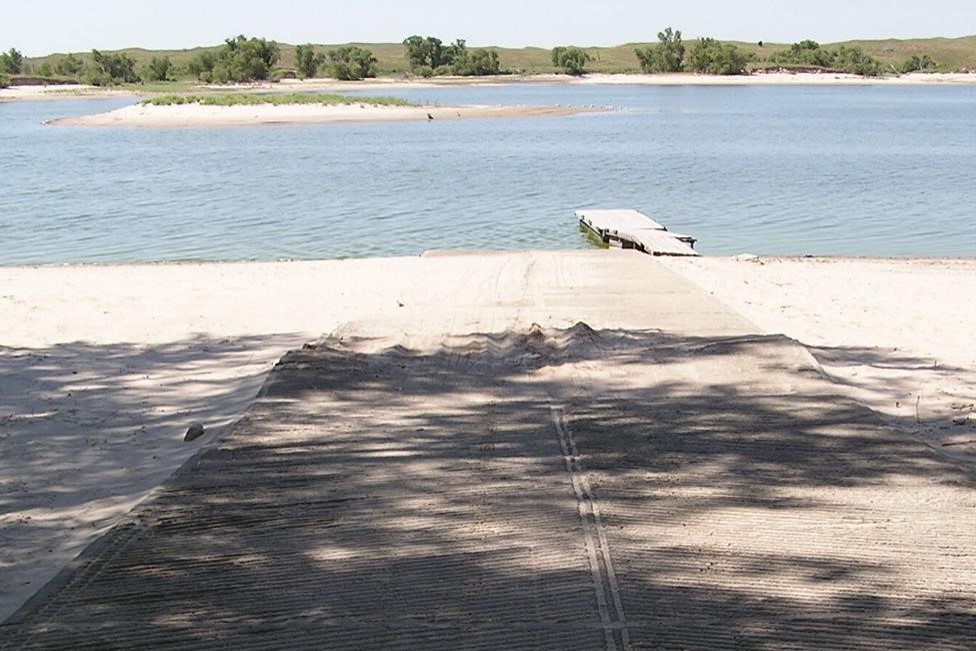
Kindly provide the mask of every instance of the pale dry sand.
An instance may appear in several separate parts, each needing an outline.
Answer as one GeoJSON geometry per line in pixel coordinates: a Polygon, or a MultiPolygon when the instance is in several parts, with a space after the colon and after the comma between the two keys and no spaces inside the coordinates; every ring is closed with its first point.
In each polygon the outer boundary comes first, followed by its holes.
{"type": "MultiPolygon", "coordinates": [[[[485,86],[540,83],[594,85],[698,85],[709,86],[740,85],[917,85],[976,84],[976,73],[919,73],[871,78],[848,74],[816,73],[786,73],[773,72],[739,76],[723,76],[686,73],[668,74],[619,74],[591,73],[577,77],[561,74],[507,75],[481,78],[461,77],[440,77],[424,79],[379,78],[353,82],[346,82],[330,79],[284,80],[275,84],[241,85],[242,90],[255,89],[286,92],[317,91],[341,92],[366,88],[375,89],[388,89],[433,88],[449,86],[485,86]]],[[[213,90],[226,90],[226,86],[209,86],[213,90]]]]}
{"type": "MultiPolygon", "coordinates": [[[[286,351],[327,334],[381,340],[419,349],[435,346],[443,337],[524,330],[533,324],[565,329],[582,320],[597,330],[657,331],[690,335],[741,335],[753,332],[782,332],[809,345],[826,370],[855,397],[914,426],[914,397],[921,391],[919,432],[935,447],[961,457],[974,448],[963,443],[976,437],[976,420],[954,426],[946,417],[969,418],[976,363],[968,334],[976,330],[976,308],[965,293],[976,284],[976,261],[830,260],[658,260],[630,251],[583,251],[458,254],[405,258],[313,262],[0,268],[0,556],[0,619],[7,616],[94,538],[109,527],[250,404],[275,361],[286,351]],[[700,300],[677,279],[682,275],[711,291],[725,307],[700,300]],[[188,424],[204,423],[211,433],[194,443],[181,442],[188,424]]],[[[621,367],[612,382],[639,382],[621,367]]]]}
{"type": "MultiPolygon", "coordinates": [[[[268,371],[285,351],[338,329],[364,336],[398,334],[408,346],[430,346],[446,333],[501,332],[537,323],[565,328],[583,319],[595,327],[638,329],[648,327],[647,311],[632,299],[647,292],[645,274],[651,259],[622,252],[575,251],[563,252],[461,255],[319,262],[0,268],[0,541],[0,621],[99,534],[106,530],[225,425],[238,417],[257,392],[268,371]],[[192,444],[181,442],[187,426],[201,421],[212,433],[192,444]]],[[[658,327],[674,330],[686,323],[709,320],[678,301],[658,327]]]]}
{"type": "Polygon", "coordinates": [[[976,85],[976,74],[956,73],[915,73],[897,76],[875,77],[866,77],[849,74],[819,73],[775,73],[758,73],[745,76],[730,76],[704,75],[685,73],[649,75],[645,74],[590,74],[574,79],[570,83],[605,85],[635,84],[644,85],[748,86],[757,85],[945,85],[976,85]]]}
{"type": "MultiPolygon", "coordinates": [[[[199,90],[219,92],[240,91],[279,92],[283,93],[310,91],[344,92],[358,90],[389,90],[435,88],[448,86],[489,86],[537,83],[599,85],[690,85],[713,86],[744,85],[976,85],[976,73],[915,73],[897,76],[869,78],[845,74],[815,73],[773,73],[743,76],[719,76],[682,73],[661,75],[592,73],[578,77],[556,74],[510,75],[482,78],[460,77],[447,77],[406,79],[389,77],[350,82],[326,78],[302,80],[286,79],[276,83],[264,82],[228,85],[200,85],[199,90]]],[[[0,89],[0,100],[25,100],[29,101],[108,97],[123,97],[150,93],[139,93],[138,88],[114,89],[78,84],[52,86],[20,86],[0,89]]]]}
{"type": "Polygon", "coordinates": [[[744,256],[740,258],[667,259],[663,263],[705,289],[767,333],[782,333],[807,345],[825,371],[859,401],[884,414],[894,417],[941,451],[967,457],[976,465],[976,346],[972,345],[976,324],[976,302],[971,298],[976,285],[976,259],[910,259],[781,258],[744,256]]]}
{"type": "Polygon", "coordinates": [[[132,97],[138,94],[128,89],[116,89],[92,86],[83,84],[66,84],[64,85],[34,85],[16,86],[0,89],[0,101],[9,100],[39,101],[46,100],[75,100],[84,98],[132,97]]]}
{"type": "Polygon", "coordinates": [[[563,116],[592,111],[584,108],[525,106],[381,106],[365,104],[337,105],[317,105],[305,104],[283,105],[264,104],[260,105],[211,106],[192,104],[163,106],[136,104],[105,113],[54,120],[52,124],[72,126],[173,128],[263,125],[395,121],[446,121],[468,119],[563,116]]]}

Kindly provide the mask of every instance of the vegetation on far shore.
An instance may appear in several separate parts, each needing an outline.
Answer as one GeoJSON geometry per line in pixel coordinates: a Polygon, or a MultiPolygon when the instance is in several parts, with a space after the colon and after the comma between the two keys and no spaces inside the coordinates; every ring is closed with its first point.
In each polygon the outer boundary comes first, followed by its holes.
{"type": "Polygon", "coordinates": [[[334,94],[297,93],[279,94],[263,94],[241,93],[234,94],[184,95],[173,94],[154,97],[143,100],[141,104],[145,105],[164,106],[194,104],[209,106],[260,105],[264,104],[283,105],[308,104],[329,106],[336,105],[402,106],[414,105],[404,99],[393,97],[358,97],[334,94]]]}
{"type": "Polygon", "coordinates": [[[766,70],[844,72],[869,76],[915,72],[976,72],[976,38],[857,41],[825,45],[809,39],[790,44],[727,42],[705,37],[685,44],[680,31],[668,28],[658,33],[658,42],[628,44],[609,48],[565,46],[554,48],[470,48],[463,38],[447,44],[437,37],[412,35],[399,44],[287,45],[262,38],[234,36],[218,46],[187,50],[153,51],[135,49],[25,57],[15,47],[0,53],[0,84],[35,83],[53,84],[79,82],[97,85],[139,85],[145,90],[164,89],[170,84],[275,81],[285,78],[313,78],[321,75],[346,80],[357,80],[375,76],[481,76],[562,72],[574,75],[590,72],[611,73],[650,73],[693,72],[701,74],[745,74],[766,70]]]}
{"type": "Polygon", "coordinates": [[[446,45],[438,37],[413,35],[403,41],[405,55],[412,73],[422,77],[431,77],[435,75],[476,76],[489,76],[503,73],[498,54],[493,50],[482,48],[469,50],[464,39],[456,39],[454,43],[446,45]]]}

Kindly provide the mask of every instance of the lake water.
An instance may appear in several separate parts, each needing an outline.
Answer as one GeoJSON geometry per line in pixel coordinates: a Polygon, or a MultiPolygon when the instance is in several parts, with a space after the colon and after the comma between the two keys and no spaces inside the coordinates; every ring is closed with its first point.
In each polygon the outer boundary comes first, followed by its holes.
{"type": "Polygon", "coordinates": [[[572,211],[581,207],[637,207],[672,228],[699,237],[702,253],[976,256],[976,87],[681,87],[530,85],[479,88],[443,88],[392,92],[407,99],[447,104],[613,105],[616,112],[549,118],[419,123],[352,124],[180,130],[96,129],[43,126],[44,119],[110,110],[132,101],[92,100],[0,104],[0,264],[173,260],[305,259],[411,254],[430,249],[497,249],[585,247],[572,211]]]}

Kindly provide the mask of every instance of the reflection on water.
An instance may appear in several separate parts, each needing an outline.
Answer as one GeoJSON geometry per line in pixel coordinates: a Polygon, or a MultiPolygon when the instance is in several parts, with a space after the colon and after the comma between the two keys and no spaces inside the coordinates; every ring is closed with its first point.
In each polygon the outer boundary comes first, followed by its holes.
{"type": "Polygon", "coordinates": [[[613,105],[615,112],[558,118],[180,130],[95,129],[42,126],[42,119],[107,110],[128,103],[120,99],[0,104],[0,264],[191,259],[271,259],[416,254],[431,248],[554,248],[590,246],[577,230],[572,211],[580,207],[635,207],[676,229],[700,237],[699,249],[710,254],[976,255],[976,87],[675,87],[522,85],[481,88],[438,88],[395,93],[413,100],[439,103],[613,105]]]}

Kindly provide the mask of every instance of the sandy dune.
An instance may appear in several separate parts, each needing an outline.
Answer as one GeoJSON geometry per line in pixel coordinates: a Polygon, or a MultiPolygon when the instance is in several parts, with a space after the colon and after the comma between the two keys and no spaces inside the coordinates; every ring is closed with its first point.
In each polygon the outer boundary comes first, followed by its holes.
{"type": "MultiPolygon", "coordinates": [[[[962,460],[975,452],[976,428],[971,397],[976,363],[967,334],[976,331],[976,309],[964,292],[976,284],[975,261],[827,260],[730,260],[663,261],[623,250],[434,255],[426,257],[313,262],[0,268],[0,456],[0,618],[6,616],[97,535],[108,528],[182,462],[242,413],[281,354],[326,334],[390,340],[408,348],[427,349],[452,336],[524,330],[533,324],[562,329],[581,321],[598,330],[656,331],[702,336],[783,333],[810,345],[823,367],[845,393],[895,417],[941,452],[962,460]],[[203,422],[212,433],[189,445],[181,441],[188,424],[203,422]],[[718,300],[700,301],[697,285],[709,289],[718,300]]],[[[627,381],[628,369],[621,365],[614,376],[598,382],[627,381]]]]}

